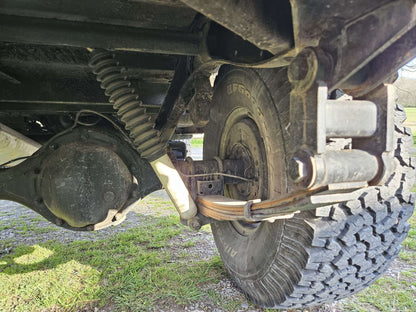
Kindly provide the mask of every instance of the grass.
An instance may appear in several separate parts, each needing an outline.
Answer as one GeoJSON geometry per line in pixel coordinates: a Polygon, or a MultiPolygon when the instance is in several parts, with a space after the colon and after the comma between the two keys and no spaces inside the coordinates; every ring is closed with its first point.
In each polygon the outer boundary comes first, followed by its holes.
{"type": "MultiPolygon", "coordinates": [[[[407,239],[402,244],[404,248],[408,250],[412,250],[416,252],[416,215],[413,215],[410,219],[409,221],[411,225],[411,228],[408,235],[407,239]]],[[[416,254],[415,256],[415,261],[416,259],[416,254]]]]}
{"type": "Polygon", "coordinates": [[[13,229],[15,233],[24,236],[36,235],[40,234],[47,233],[58,230],[58,228],[54,226],[40,227],[36,227],[41,223],[46,223],[44,219],[40,218],[31,218],[29,219],[24,215],[10,222],[4,221],[0,221],[0,231],[4,230],[13,229]]]}
{"type": "Polygon", "coordinates": [[[415,292],[412,286],[416,287],[415,277],[414,272],[410,277],[400,280],[390,277],[384,276],[379,279],[370,287],[355,295],[358,300],[348,300],[344,306],[345,310],[353,312],[354,311],[364,312],[371,311],[394,312],[416,311],[415,292]]]}
{"type": "Polygon", "coordinates": [[[188,265],[173,262],[165,249],[170,239],[181,233],[184,229],[178,222],[176,217],[167,216],[107,239],[93,242],[87,241],[76,241],[68,245],[54,241],[32,246],[19,246],[10,254],[0,258],[0,311],[39,311],[45,309],[52,309],[66,311],[74,311],[86,305],[103,306],[111,303],[116,310],[141,311],[151,309],[155,306],[186,305],[207,296],[202,287],[208,283],[216,283],[223,272],[222,264],[218,257],[207,261],[193,262],[188,265]]]}
{"type": "MultiPolygon", "coordinates": [[[[414,213],[410,218],[408,222],[411,226],[408,236],[402,244],[403,248],[400,254],[400,258],[412,264],[416,264],[416,214],[414,213]]],[[[413,128],[411,133],[416,134],[416,108],[405,108],[406,113],[407,115],[407,119],[405,125],[410,127],[414,126],[414,130],[413,128]]],[[[416,137],[414,134],[414,143],[413,148],[416,149],[416,137]]],[[[411,191],[416,193],[416,183],[411,191]]],[[[414,276],[416,281],[416,274],[415,276],[414,276]]],[[[416,291],[415,294],[416,297],[416,291]]]]}
{"type": "Polygon", "coordinates": [[[412,129],[413,136],[415,140],[416,134],[416,107],[409,107],[405,109],[407,115],[407,119],[405,123],[406,125],[412,129]]]}
{"type": "Polygon", "coordinates": [[[198,148],[203,147],[203,139],[201,138],[193,138],[191,141],[191,147],[194,148],[198,148]]]}

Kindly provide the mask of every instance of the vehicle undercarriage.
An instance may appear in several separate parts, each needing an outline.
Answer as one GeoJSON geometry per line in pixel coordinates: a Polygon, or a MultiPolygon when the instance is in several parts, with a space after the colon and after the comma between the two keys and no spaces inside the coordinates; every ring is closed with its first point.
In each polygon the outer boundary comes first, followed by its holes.
{"type": "Polygon", "coordinates": [[[1,142],[0,198],[19,202],[57,225],[73,230],[96,230],[122,222],[133,203],[156,190],[165,188],[184,224],[196,230],[209,223],[227,271],[250,300],[263,307],[288,308],[318,304],[348,296],[368,286],[382,274],[397,255],[409,229],[407,221],[414,209],[414,196],[410,191],[414,181],[415,165],[408,152],[413,142],[410,130],[402,125],[405,115],[390,84],[397,78],[397,70],[416,56],[416,4],[409,0],[385,1],[292,1],[109,0],[98,3],[92,0],[70,1],[0,1],[0,104],[1,142]],[[174,139],[194,133],[204,133],[203,161],[180,157],[185,148],[174,139]]]}

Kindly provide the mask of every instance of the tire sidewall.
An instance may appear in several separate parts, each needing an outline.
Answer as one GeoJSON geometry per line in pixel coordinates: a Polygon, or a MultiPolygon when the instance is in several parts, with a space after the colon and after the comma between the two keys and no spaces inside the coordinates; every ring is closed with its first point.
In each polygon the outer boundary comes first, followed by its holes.
{"type": "Polygon", "coordinates": [[[204,139],[204,159],[210,159],[219,155],[221,142],[223,138],[226,121],[232,112],[238,109],[245,109],[248,113],[249,117],[256,123],[262,137],[264,146],[266,150],[266,158],[268,166],[268,185],[267,196],[270,198],[275,198],[287,192],[286,160],[284,140],[278,112],[271,95],[267,87],[254,70],[232,68],[225,73],[216,84],[210,111],[210,121],[205,129],[206,135],[204,139]]]}
{"type": "MultiPolygon", "coordinates": [[[[283,135],[278,112],[268,88],[259,75],[255,70],[233,68],[227,70],[216,83],[210,113],[210,122],[205,129],[204,148],[204,159],[210,159],[221,154],[221,143],[227,134],[228,128],[227,121],[241,111],[246,112],[248,117],[256,123],[262,139],[264,147],[267,166],[267,183],[262,184],[268,189],[262,194],[264,199],[277,197],[287,192],[286,159],[283,135]]],[[[236,228],[234,222],[218,222],[211,225],[215,241],[227,270],[231,273],[238,284],[259,279],[268,271],[271,264],[279,251],[279,242],[283,234],[284,221],[278,220],[273,223],[262,222],[252,234],[244,235],[236,228]]]]}

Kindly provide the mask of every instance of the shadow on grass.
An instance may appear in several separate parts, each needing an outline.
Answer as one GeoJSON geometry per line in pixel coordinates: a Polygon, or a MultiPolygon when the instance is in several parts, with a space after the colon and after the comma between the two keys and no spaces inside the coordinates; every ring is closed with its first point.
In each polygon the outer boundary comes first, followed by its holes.
{"type": "Polygon", "coordinates": [[[207,295],[202,288],[208,283],[216,283],[223,273],[222,264],[218,257],[205,261],[196,262],[186,261],[186,254],[183,262],[173,261],[166,248],[169,239],[181,233],[181,226],[177,224],[176,218],[162,216],[153,222],[98,241],[77,241],[67,244],[56,241],[52,241],[32,246],[19,246],[10,254],[0,258],[0,310],[27,311],[55,307],[65,310],[73,310],[92,302],[96,306],[111,304],[117,306],[117,310],[126,310],[138,311],[149,309],[156,304],[169,306],[170,304],[185,305],[207,295]]]}

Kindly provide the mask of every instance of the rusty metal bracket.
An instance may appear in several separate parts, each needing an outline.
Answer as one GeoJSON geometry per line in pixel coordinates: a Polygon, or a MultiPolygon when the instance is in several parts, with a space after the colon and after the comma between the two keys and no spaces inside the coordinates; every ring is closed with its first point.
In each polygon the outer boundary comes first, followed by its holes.
{"type": "Polygon", "coordinates": [[[288,76],[293,86],[290,98],[290,124],[288,128],[291,139],[289,150],[293,159],[288,168],[289,175],[298,186],[302,186],[310,189],[331,184],[346,185],[350,183],[373,184],[381,183],[391,170],[392,158],[382,153],[391,151],[392,133],[392,89],[387,86],[381,86],[378,91],[357,100],[346,100],[328,99],[328,89],[325,82],[332,76],[333,66],[332,58],[324,50],[308,48],[299,54],[289,67],[288,76]],[[352,149],[347,149],[336,151],[327,151],[327,140],[333,138],[352,138],[352,149]]]}
{"type": "Polygon", "coordinates": [[[223,180],[219,179],[217,180],[201,181],[197,180],[197,190],[198,196],[202,195],[206,195],[221,194],[223,193],[224,183],[223,185],[223,180]]]}

